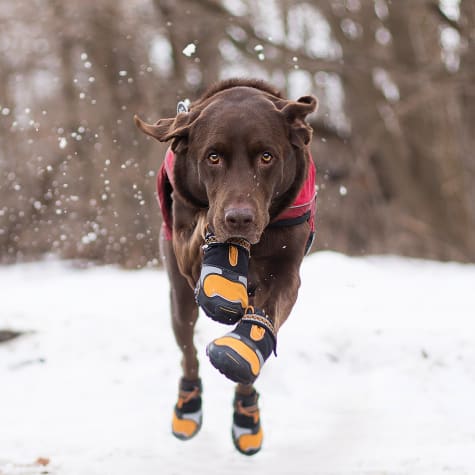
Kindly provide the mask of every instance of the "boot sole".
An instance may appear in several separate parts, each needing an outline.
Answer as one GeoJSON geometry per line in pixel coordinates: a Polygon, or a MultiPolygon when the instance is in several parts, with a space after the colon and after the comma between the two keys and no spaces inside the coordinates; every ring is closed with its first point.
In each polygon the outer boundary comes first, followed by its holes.
{"type": "Polygon", "coordinates": [[[231,348],[226,346],[216,345],[212,342],[206,347],[206,353],[209,358],[212,365],[227,378],[237,383],[246,384],[250,384],[254,382],[258,375],[254,375],[251,370],[251,366],[241,355],[231,348]]]}

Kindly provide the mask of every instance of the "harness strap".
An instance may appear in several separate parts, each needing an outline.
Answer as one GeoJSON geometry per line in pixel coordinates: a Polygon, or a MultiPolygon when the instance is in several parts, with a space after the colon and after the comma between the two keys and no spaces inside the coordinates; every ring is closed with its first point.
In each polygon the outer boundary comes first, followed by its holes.
{"type": "Polygon", "coordinates": [[[267,226],[270,228],[283,227],[287,226],[291,226],[300,224],[310,220],[311,216],[311,212],[310,210],[306,212],[303,215],[292,218],[282,219],[272,222],[267,226]]]}

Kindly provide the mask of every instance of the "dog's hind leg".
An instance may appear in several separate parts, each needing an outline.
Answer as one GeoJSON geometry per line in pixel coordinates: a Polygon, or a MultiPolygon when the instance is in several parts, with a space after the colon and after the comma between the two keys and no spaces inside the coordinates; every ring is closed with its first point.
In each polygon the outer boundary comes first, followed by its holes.
{"type": "Polygon", "coordinates": [[[193,291],[185,278],[179,271],[171,242],[161,238],[161,248],[162,260],[166,267],[170,282],[170,295],[172,327],[176,341],[183,355],[182,362],[183,374],[184,378],[192,380],[198,378],[199,365],[197,357],[197,352],[193,341],[194,329],[198,316],[198,308],[196,304],[193,291]]]}
{"type": "Polygon", "coordinates": [[[261,449],[263,438],[263,431],[261,426],[260,415],[258,404],[259,395],[252,384],[237,384],[233,404],[233,412],[232,435],[233,442],[237,450],[245,455],[253,455],[261,449]]]}
{"type": "Polygon", "coordinates": [[[199,366],[196,348],[193,341],[194,328],[198,317],[198,308],[195,302],[193,291],[188,283],[179,270],[171,241],[165,239],[162,232],[160,243],[162,261],[165,265],[170,281],[170,294],[172,326],[176,341],[182,353],[182,363],[183,375],[179,383],[179,389],[178,400],[174,409],[172,425],[172,433],[181,440],[187,440],[194,436],[200,429],[202,420],[201,401],[201,394],[202,388],[199,376],[199,366]]]}

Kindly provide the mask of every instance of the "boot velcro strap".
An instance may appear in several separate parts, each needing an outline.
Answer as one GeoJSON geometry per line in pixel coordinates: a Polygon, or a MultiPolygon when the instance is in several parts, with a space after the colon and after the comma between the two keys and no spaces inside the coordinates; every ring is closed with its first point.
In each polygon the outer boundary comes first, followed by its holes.
{"type": "Polygon", "coordinates": [[[271,321],[266,317],[260,315],[254,314],[246,314],[242,317],[241,321],[247,321],[258,325],[265,328],[267,330],[271,333],[274,338],[275,338],[275,332],[274,327],[271,321]]]}
{"type": "Polygon", "coordinates": [[[239,246],[243,248],[249,253],[250,253],[250,242],[242,238],[232,238],[227,241],[225,241],[229,244],[235,245],[239,246]]]}
{"type": "Polygon", "coordinates": [[[247,313],[241,318],[241,322],[248,322],[259,326],[263,328],[268,331],[273,341],[274,350],[274,354],[276,354],[276,335],[274,327],[272,323],[268,317],[257,314],[251,314],[247,313]]]}
{"type": "Polygon", "coordinates": [[[205,236],[204,245],[203,247],[205,248],[210,245],[217,244],[227,244],[239,246],[246,250],[249,254],[251,245],[246,239],[242,238],[230,238],[224,243],[219,242],[216,237],[212,232],[208,231],[205,236]]]}

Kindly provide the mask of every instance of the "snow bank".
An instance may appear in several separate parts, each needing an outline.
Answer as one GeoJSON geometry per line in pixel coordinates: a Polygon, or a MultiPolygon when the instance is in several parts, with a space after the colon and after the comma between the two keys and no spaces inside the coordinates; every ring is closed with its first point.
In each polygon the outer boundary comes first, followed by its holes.
{"type": "Polygon", "coordinates": [[[230,437],[233,385],[210,365],[203,351],[207,343],[228,329],[202,316],[197,326],[196,343],[199,349],[204,390],[204,421],[201,433],[189,442],[180,442],[170,435],[170,421],[179,373],[179,356],[169,324],[168,283],[163,271],[123,271],[112,268],[75,269],[66,263],[51,262],[0,268],[0,327],[30,332],[0,347],[0,474],[117,475],[236,474],[248,471],[261,474],[416,475],[473,475],[475,471],[475,300],[475,266],[429,262],[390,257],[352,258],[323,251],[307,258],[302,268],[302,287],[297,305],[279,335],[278,358],[270,358],[258,382],[265,439],[262,452],[248,459],[235,451],[230,437]],[[33,463],[40,457],[50,459],[46,467],[33,463]]]}

